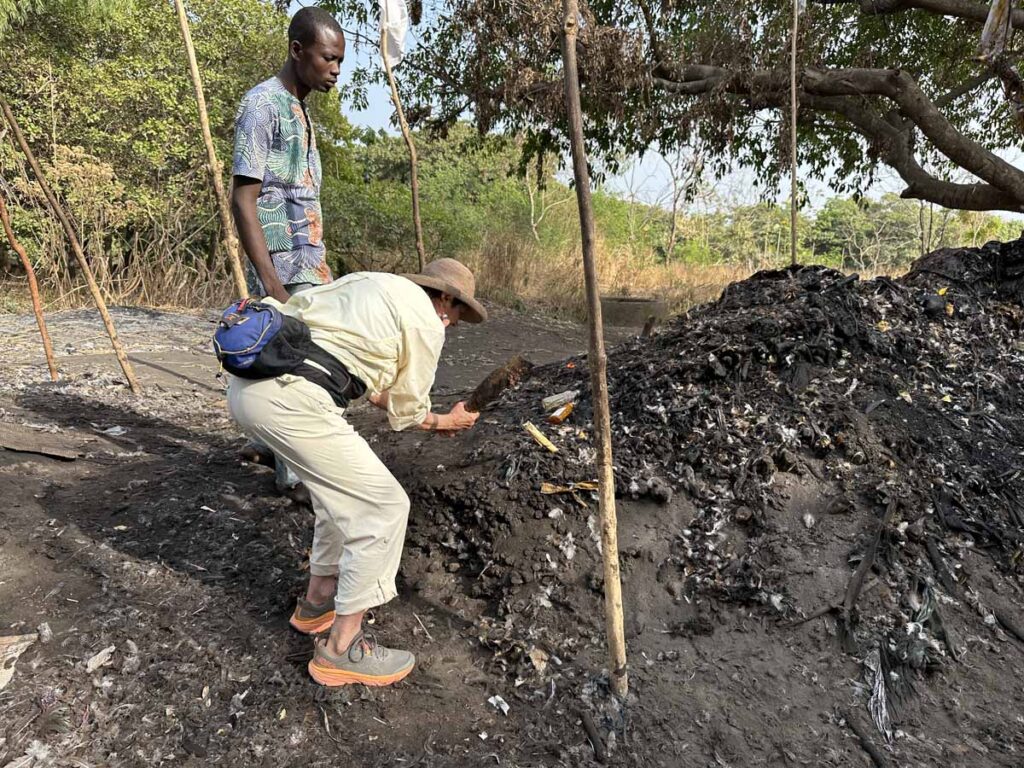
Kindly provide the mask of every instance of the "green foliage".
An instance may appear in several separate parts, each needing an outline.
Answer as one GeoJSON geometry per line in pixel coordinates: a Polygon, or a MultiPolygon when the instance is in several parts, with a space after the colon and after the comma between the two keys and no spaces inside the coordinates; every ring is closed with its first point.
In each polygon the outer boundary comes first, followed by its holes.
{"type": "MultiPolygon", "coordinates": [[[[103,266],[111,294],[128,291],[134,296],[166,291],[214,294],[221,280],[228,286],[196,103],[174,5],[164,0],[34,2],[31,13],[2,17],[16,22],[3,37],[5,66],[0,69],[0,86],[58,194],[62,195],[94,253],[112,255],[103,266]]],[[[245,91],[277,72],[285,53],[287,17],[259,0],[188,0],[187,6],[216,148],[229,182],[234,115],[245,91]]],[[[14,195],[14,225],[45,279],[62,280],[73,274],[61,233],[51,226],[38,188],[29,182],[19,156],[6,141],[0,149],[0,189],[14,195]]],[[[351,133],[335,92],[311,98],[311,109],[325,166],[338,170],[346,161],[334,147],[351,133]]]]}

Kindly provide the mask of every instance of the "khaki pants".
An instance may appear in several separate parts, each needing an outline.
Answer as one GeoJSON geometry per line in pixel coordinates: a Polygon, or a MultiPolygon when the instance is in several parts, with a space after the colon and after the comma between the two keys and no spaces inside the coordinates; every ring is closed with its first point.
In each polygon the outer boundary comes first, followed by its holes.
{"type": "Polygon", "coordinates": [[[309,490],[316,516],[310,568],[312,575],[338,576],[335,606],[338,615],[353,614],[387,602],[397,595],[395,579],[402,551],[410,504],[407,494],[361,436],[356,433],[326,391],[300,377],[287,375],[272,379],[256,380],[232,379],[228,395],[229,413],[251,438],[262,441],[294,471],[309,490]]]}

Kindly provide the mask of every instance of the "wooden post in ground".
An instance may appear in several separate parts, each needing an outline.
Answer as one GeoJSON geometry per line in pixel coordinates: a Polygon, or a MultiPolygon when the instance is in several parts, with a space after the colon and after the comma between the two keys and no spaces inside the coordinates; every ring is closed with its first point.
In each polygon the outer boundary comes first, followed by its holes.
{"type": "Polygon", "coordinates": [[[243,298],[248,296],[247,286],[239,252],[239,242],[236,235],[227,197],[223,182],[222,169],[214,147],[202,83],[183,0],[175,0],[175,4],[185,48],[197,103],[200,125],[206,150],[223,236],[223,241],[227,256],[227,260],[233,276],[237,294],[243,298]]]}
{"type": "Polygon", "coordinates": [[[595,230],[590,188],[590,180],[584,142],[576,52],[579,17],[578,0],[563,0],[564,23],[562,41],[565,98],[577,198],[580,218],[583,261],[589,320],[589,344],[588,363],[590,372],[599,473],[599,502],[604,570],[604,586],[607,640],[609,647],[611,688],[616,695],[625,696],[628,687],[618,546],[609,403],[606,373],[606,358],[595,256],[595,230]]]}
{"type": "Polygon", "coordinates": [[[42,339],[45,356],[51,380],[56,382],[59,377],[53,354],[52,345],[43,314],[39,291],[34,269],[25,251],[16,238],[11,224],[9,215],[4,198],[0,193],[0,221],[12,248],[17,254],[22,263],[27,275],[34,314],[42,339]]]}
{"type": "Polygon", "coordinates": [[[392,101],[395,107],[401,131],[409,152],[413,220],[419,264],[419,271],[423,270],[426,265],[426,259],[421,222],[418,180],[418,167],[416,150],[400,99],[396,81],[387,54],[386,36],[387,32],[387,19],[381,19],[380,50],[390,88],[392,101]]]}
{"type": "Polygon", "coordinates": [[[791,62],[790,83],[791,96],[790,101],[790,140],[791,162],[791,193],[790,206],[791,240],[791,265],[797,265],[798,234],[797,229],[798,221],[797,198],[798,189],[797,148],[797,115],[798,107],[797,84],[797,54],[800,6],[801,0],[792,0],[791,62]]]}
{"type": "Polygon", "coordinates": [[[132,392],[137,395],[141,393],[141,389],[130,362],[122,345],[99,288],[70,220],[53,193],[48,184],[37,160],[26,140],[14,115],[5,99],[0,95],[0,110],[6,119],[19,146],[25,156],[52,211],[64,230],[75,258],[86,279],[90,293],[99,312],[117,359],[132,392]]]}

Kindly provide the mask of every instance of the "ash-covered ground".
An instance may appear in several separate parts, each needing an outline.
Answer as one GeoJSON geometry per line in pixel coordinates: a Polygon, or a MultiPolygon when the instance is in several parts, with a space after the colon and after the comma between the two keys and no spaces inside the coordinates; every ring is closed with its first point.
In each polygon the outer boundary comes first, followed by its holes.
{"type": "Polygon", "coordinates": [[[583,483],[596,478],[586,357],[558,358],[584,347],[580,330],[503,312],[491,328],[458,329],[439,381],[439,401],[452,403],[503,358],[520,351],[543,362],[524,383],[488,408],[474,432],[454,440],[390,434],[376,415],[357,407],[351,417],[407,487],[414,502],[398,599],[373,615],[380,640],[413,648],[421,663],[408,681],[392,689],[322,691],[305,676],[310,641],[290,633],[285,620],[303,580],[312,519],[308,510],[273,496],[267,470],[238,465],[234,452],[242,442],[223,413],[220,390],[203,356],[207,328],[199,318],[174,354],[192,356],[197,368],[174,378],[182,359],[148,359],[168,370],[134,401],[112,375],[79,365],[63,384],[43,384],[39,366],[6,375],[0,397],[2,422],[35,425],[82,448],[71,463],[0,450],[0,477],[9,506],[0,524],[0,624],[3,634],[30,633],[46,621],[54,637],[25,651],[0,699],[0,765],[274,765],[352,760],[361,765],[590,765],[598,758],[581,722],[592,717],[608,760],[619,765],[1020,765],[1024,623],[1020,578],[1024,428],[1021,404],[1024,242],[929,254],[905,277],[867,281],[814,266],[757,274],[646,339],[630,338],[608,354],[631,694],[619,702],[607,690],[597,504],[583,483]],[[582,393],[569,420],[547,425],[540,399],[569,388],[582,393]],[[552,455],[521,427],[529,419],[560,449],[552,455]],[[113,645],[106,663],[89,670],[89,660],[113,645]],[[506,715],[488,700],[497,694],[510,706],[506,715]]]}

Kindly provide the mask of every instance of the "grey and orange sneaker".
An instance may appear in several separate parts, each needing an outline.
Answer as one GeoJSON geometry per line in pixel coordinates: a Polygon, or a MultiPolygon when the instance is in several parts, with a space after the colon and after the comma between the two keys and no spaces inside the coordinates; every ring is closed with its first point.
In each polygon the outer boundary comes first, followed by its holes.
{"type": "Polygon", "coordinates": [[[414,669],[415,656],[407,651],[386,648],[377,644],[373,638],[361,632],[353,640],[344,656],[338,657],[331,654],[326,650],[326,643],[317,643],[313,657],[308,665],[308,670],[313,679],[320,684],[331,687],[357,683],[369,686],[387,686],[402,680],[414,669]]]}
{"type": "Polygon", "coordinates": [[[290,625],[299,632],[306,634],[316,634],[330,629],[335,619],[335,604],[333,598],[321,604],[314,604],[302,598],[299,598],[295,609],[289,621],[290,625]]]}

